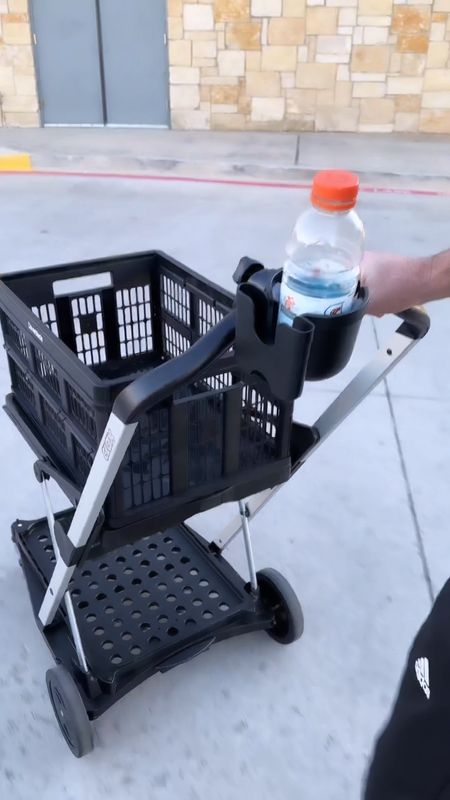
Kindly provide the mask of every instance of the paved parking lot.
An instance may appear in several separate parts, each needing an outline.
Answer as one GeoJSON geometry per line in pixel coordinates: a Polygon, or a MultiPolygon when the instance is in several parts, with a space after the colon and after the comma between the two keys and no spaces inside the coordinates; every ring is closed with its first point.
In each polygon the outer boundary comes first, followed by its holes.
{"type": "MultiPolygon", "coordinates": [[[[303,602],[307,626],[302,641],[284,649],[260,633],[222,643],[200,658],[140,686],[96,724],[96,750],[82,762],[73,759],[58,732],[46,693],[44,676],[51,659],[36,628],[9,531],[11,520],[42,515],[41,494],[31,472],[32,456],[4,414],[0,419],[2,496],[0,558],[0,794],[13,800],[26,800],[35,795],[47,800],[150,798],[165,800],[202,800],[209,795],[224,800],[239,796],[293,800],[356,800],[374,736],[388,710],[409,642],[450,569],[449,515],[450,434],[449,301],[431,305],[432,331],[400,368],[354,414],[262,512],[253,525],[257,565],[276,567],[289,578],[303,602]]],[[[2,272],[147,249],[162,249],[230,289],[232,273],[241,254],[253,255],[269,266],[281,265],[284,241],[307,194],[302,190],[124,179],[23,176],[2,176],[0,202],[2,272]]],[[[369,246],[420,255],[449,246],[449,196],[362,193],[360,208],[367,229],[369,246]]],[[[309,385],[297,407],[297,419],[311,423],[353,372],[374,354],[378,337],[386,336],[395,322],[366,320],[351,366],[328,384],[309,385]]],[[[197,521],[201,531],[215,533],[230,515],[230,508],[219,508],[197,521]]],[[[0,393],[3,397],[10,385],[3,355],[0,364],[0,393]]],[[[238,542],[230,552],[234,564],[244,564],[238,542]]]]}

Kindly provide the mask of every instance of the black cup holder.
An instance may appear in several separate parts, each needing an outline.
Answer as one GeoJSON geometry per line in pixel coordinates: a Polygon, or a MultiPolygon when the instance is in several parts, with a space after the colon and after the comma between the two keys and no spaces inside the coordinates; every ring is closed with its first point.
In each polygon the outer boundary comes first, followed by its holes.
{"type": "Polygon", "coordinates": [[[292,327],[277,324],[279,301],[279,288],[282,270],[267,270],[259,263],[246,258],[241,260],[234,277],[238,285],[236,300],[236,356],[245,373],[266,381],[275,397],[290,402],[301,395],[305,380],[314,381],[328,379],[339,373],[350,360],[368,301],[368,291],[360,287],[351,311],[337,316],[304,315],[295,319],[292,327]]]}
{"type": "Polygon", "coordinates": [[[368,293],[366,289],[360,287],[351,311],[335,316],[306,315],[305,318],[311,322],[314,328],[314,332],[306,372],[306,380],[313,381],[328,379],[342,371],[348,363],[352,355],[363,317],[366,312],[368,303],[368,293]]]}

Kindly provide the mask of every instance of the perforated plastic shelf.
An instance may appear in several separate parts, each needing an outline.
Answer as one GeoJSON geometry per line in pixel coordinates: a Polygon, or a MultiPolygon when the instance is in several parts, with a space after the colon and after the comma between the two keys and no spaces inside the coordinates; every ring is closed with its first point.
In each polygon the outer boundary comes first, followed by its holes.
{"type": "MultiPolygon", "coordinates": [[[[246,591],[244,582],[222,556],[212,552],[202,538],[187,526],[183,524],[166,532],[142,538],[137,544],[125,546],[100,559],[87,561],[75,571],[70,588],[79,628],[88,664],[93,674],[101,680],[112,681],[119,673],[141,668],[143,663],[158,666],[173,653],[209,637],[224,638],[224,628],[243,625],[255,616],[255,599],[246,591]]],[[[41,578],[44,591],[54,567],[55,558],[46,520],[33,523],[16,523],[14,530],[21,550],[41,578]]]]}

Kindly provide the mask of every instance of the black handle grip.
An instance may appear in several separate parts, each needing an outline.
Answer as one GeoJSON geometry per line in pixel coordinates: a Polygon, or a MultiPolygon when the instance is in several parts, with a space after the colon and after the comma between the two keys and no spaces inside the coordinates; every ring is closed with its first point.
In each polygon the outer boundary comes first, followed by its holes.
{"type": "Polygon", "coordinates": [[[427,333],[430,327],[430,318],[425,309],[418,307],[414,307],[396,314],[396,316],[403,320],[403,324],[398,328],[398,332],[407,337],[414,340],[418,340],[424,337],[427,333]]]}
{"type": "Polygon", "coordinates": [[[234,341],[235,335],[235,312],[233,311],[226,316],[214,327],[204,335],[188,350],[183,354],[165,363],[136,379],[119,394],[115,401],[113,408],[113,414],[126,424],[136,423],[141,414],[158,404],[172,394],[179,386],[196,378],[198,374],[216,358],[226,351],[234,341]]]}

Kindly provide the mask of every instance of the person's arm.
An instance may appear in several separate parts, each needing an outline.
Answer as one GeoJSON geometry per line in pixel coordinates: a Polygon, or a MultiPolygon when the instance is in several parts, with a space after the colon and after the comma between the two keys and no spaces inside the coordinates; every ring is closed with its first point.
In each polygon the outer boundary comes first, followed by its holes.
{"type": "Polygon", "coordinates": [[[434,256],[421,258],[410,258],[387,253],[375,252],[366,252],[361,269],[363,285],[369,289],[369,313],[377,316],[403,311],[410,307],[450,296],[450,249],[434,256]]]}
{"type": "Polygon", "coordinates": [[[411,648],[396,700],[389,720],[376,745],[372,761],[367,774],[363,796],[364,800],[450,800],[450,683],[448,677],[450,673],[450,638],[448,633],[450,613],[450,580],[438,597],[428,618],[420,630],[411,648]]]}

